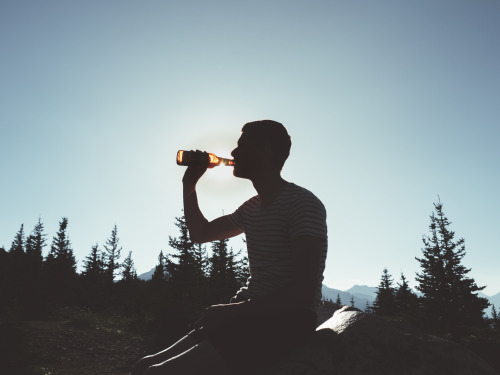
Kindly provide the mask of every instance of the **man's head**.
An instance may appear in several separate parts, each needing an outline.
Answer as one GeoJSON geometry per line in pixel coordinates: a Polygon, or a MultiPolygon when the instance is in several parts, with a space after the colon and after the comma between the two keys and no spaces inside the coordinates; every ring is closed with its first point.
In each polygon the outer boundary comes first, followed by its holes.
{"type": "Polygon", "coordinates": [[[291,146],[291,139],[286,129],[281,123],[270,120],[263,120],[246,123],[242,129],[242,134],[238,142],[238,147],[231,153],[235,159],[237,164],[239,158],[242,164],[248,161],[243,159],[250,159],[251,153],[254,157],[256,162],[259,157],[266,159],[259,162],[265,163],[273,170],[280,172],[285,162],[289,155],[291,146]]]}

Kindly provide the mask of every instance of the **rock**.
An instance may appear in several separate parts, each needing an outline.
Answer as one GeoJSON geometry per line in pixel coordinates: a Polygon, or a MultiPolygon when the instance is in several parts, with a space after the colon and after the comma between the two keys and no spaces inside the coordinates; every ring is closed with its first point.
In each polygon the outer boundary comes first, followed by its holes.
{"type": "Polygon", "coordinates": [[[406,327],[397,325],[371,314],[366,314],[357,309],[346,306],[335,311],[332,317],[319,326],[316,332],[304,346],[299,348],[267,370],[262,375],[406,375],[498,375],[487,363],[467,349],[455,343],[406,327]]]}

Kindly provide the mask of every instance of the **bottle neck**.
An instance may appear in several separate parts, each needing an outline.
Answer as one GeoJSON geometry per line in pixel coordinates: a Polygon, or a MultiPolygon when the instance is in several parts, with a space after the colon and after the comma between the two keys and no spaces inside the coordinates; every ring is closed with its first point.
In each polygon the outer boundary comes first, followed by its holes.
{"type": "Polygon", "coordinates": [[[234,166],[234,160],[225,158],[218,158],[219,162],[218,165],[225,166],[234,166]]]}

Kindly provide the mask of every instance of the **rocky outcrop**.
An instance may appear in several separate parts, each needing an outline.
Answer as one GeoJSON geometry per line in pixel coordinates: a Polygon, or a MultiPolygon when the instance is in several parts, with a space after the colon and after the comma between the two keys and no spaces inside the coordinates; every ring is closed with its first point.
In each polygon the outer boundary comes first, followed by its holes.
{"type": "Polygon", "coordinates": [[[335,311],[332,317],[319,326],[316,332],[306,345],[296,350],[267,371],[262,375],[376,375],[380,374],[387,375],[498,375],[489,365],[470,351],[458,344],[405,327],[395,325],[379,317],[346,306],[335,311]]]}

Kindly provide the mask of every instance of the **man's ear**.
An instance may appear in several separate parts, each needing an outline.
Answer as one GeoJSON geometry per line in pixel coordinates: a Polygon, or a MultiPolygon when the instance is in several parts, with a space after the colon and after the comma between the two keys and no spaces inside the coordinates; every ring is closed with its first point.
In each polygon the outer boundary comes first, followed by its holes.
{"type": "Polygon", "coordinates": [[[270,142],[266,140],[267,141],[262,142],[261,147],[262,147],[262,151],[265,156],[269,158],[268,160],[272,160],[273,150],[270,142]]]}

